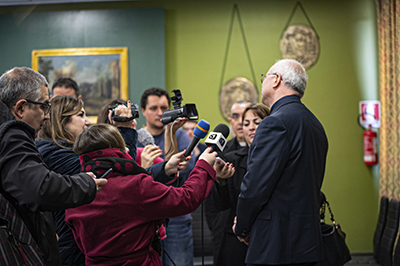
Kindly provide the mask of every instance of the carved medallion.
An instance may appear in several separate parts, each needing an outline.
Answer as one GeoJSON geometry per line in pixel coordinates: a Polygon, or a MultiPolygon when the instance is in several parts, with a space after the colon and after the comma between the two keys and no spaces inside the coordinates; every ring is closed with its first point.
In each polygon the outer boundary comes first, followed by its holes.
{"type": "Polygon", "coordinates": [[[280,42],[280,47],[282,55],[282,58],[294,59],[302,63],[305,68],[309,68],[315,64],[318,58],[319,54],[319,43],[318,38],[314,30],[308,26],[302,25],[290,25],[284,33],[282,38],[280,42]]]}
{"type": "Polygon", "coordinates": [[[258,103],[258,93],[257,89],[253,83],[249,80],[243,77],[239,77],[228,80],[222,87],[220,92],[219,99],[220,110],[223,116],[228,120],[230,116],[230,110],[233,104],[238,101],[243,100],[248,100],[254,103],[258,103]]]}

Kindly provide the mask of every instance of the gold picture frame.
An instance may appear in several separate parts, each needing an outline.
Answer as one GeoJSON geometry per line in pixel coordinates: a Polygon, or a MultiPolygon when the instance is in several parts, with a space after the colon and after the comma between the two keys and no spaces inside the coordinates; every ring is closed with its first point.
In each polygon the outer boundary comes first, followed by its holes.
{"type": "Polygon", "coordinates": [[[74,48],[58,49],[32,50],[32,69],[44,75],[49,83],[50,89],[54,81],[61,77],[68,77],[74,79],[78,84],[80,88],[80,93],[85,103],[85,109],[91,122],[96,123],[97,119],[97,115],[103,105],[111,100],[118,99],[128,100],[129,96],[128,81],[128,47],[106,47],[102,48],[74,48]]]}

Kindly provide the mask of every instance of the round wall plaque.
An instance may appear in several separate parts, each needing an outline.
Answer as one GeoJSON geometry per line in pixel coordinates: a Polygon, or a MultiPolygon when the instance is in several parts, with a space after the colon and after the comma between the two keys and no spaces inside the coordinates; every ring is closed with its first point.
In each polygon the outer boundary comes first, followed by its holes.
{"type": "Polygon", "coordinates": [[[318,58],[319,54],[319,43],[318,38],[314,30],[308,26],[302,25],[291,25],[286,29],[280,42],[280,47],[282,55],[282,58],[294,59],[302,63],[305,68],[309,68],[315,64],[318,58]]]}
{"type": "Polygon", "coordinates": [[[230,110],[233,104],[238,101],[243,100],[248,100],[254,103],[258,103],[258,93],[257,89],[253,83],[249,80],[243,77],[239,77],[228,80],[222,87],[220,91],[219,100],[220,109],[221,113],[227,121],[230,117],[230,110]]]}

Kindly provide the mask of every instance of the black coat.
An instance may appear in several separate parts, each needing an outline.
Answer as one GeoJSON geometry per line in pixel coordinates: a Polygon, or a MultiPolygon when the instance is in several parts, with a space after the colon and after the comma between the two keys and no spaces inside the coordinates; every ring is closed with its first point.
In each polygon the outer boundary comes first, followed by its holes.
{"type": "Polygon", "coordinates": [[[236,232],[238,236],[245,237],[250,234],[250,243],[246,259],[246,264],[286,264],[316,262],[322,258],[322,241],[319,217],[319,205],[320,189],[323,181],[328,144],[327,138],[323,127],[316,117],[303,105],[298,96],[286,96],[277,101],[271,108],[271,115],[263,119],[257,129],[252,145],[250,145],[247,172],[242,182],[240,195],[238,199],[236,232]]]}
{"type": "MultiPolygon", "coordinates": [[[[208,225],[213,235],[213,248],[214,262],[218,261],[218,256],[222,240],[225,230],[227,226],[227,222],[230,216],[230,210],[228,209],[224,211],[219,211],[214,204],[213,199],[212,193],[211,192],[204,204],[205,206],[205,214],[208,225]]],[[[242,148],[236,138],[232,138],[234,139],[229,140],[226,145],[223,152],[217,155],[226,160],[225,155],[230,152],[235,151],[242,148]]],[[[214,186],[216,186],[216,182],[214,186]]]]}
{"type": "Polygon", "coordinates": [[[236,137],[228,141],[225,147],[223,152],[222,157],[223,158],[225,159],[225,155],[232,151],[235,151],[240,149],[244,147],[240,145],[238,139],[237,141],[236,137]]]}
{"type": "Polygon", "coordinates": [[[12,117],[11,113],[4,103],[0,101],[0,111],[2,114],[1,128],[2,131],[0,143],[0,166],[1,186],[12,201],[19,205],[18,211],[33,237],[44,254],[46,265],[60,265],[60,261],[57,242],[55,234],[53,219],[48,211],[57,211],[69,208],[77,207],[83,204],[89,203],[96,197],[96,185],[92,177],[83,173],[72,176],[56,174],[48,169],[35,145],[35,130],[25,122],[20,121],[8,120],[14,122],[7,122],[6,119],[12,117]]]}
{"type": "Polygon", "coordinates": [[[212,190],[213,201],[216,208],[220,211],[230,209],[230,213],[226,220],[225,231],[232,233],[232,227],[234,219],[236,212],[237,200],[240,193],[240,186],[247,169],[248,147],[242,147],[241,149],[235,150],[228,153],[224,156],[226,162],[232,163],[235,168],[235,172],[233,176],[227,179],[227,183],[225,186],[221,186],[216,182],[212,190]]]}
{"type": "Polygon", "coordinates": [[[245,174],[247,169],[248,148],[247,146],[227,153],[224,157],[226,161],[232,163],[235,168],[235,174],[227,179],[227,184],[223,186],[216,182],[213,187],[212,192],[213,202],[216,208],[221,211],[226,210],[229,212],[224,223],[224,233],[215,265],[220,266],[228,265],[235,266],[240,266],[245,265],[245,258],[247,251],[247,245],[239,241],[234,234],[232,230],[232,226],[236,215],[237,200],[240,192],[241,183],[245,174]]]}

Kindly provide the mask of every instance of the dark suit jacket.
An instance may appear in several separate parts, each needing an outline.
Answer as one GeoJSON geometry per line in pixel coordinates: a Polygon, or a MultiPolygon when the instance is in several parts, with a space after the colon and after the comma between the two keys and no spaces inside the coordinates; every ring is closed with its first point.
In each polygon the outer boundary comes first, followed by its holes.
{"type": "Polygon", "coordinates": [[[298,96],[286,96],[277,101],[271,108],[271,115],[265,118],[258,127],[252,144],[249,149],[248,168],[241,186],[241,192],[238,199],[237,214],[238,220],[236,230],[238,236],[245,237],[250,233],[250,243],[246,259],[247,264],[285,264],[315,262],[322,258],[322,243],[319,219],[319,196],[324,174],[328,142],[323,127],[316,117],[303,105],[298,96]]]}
{"type": "Polygon", "coordinates": [[[229,153],[230,152],[238,150],[244,147],[242,146],[240,146],[239,142],[236,137],[228,141],[224,149],[223,154],[221,158],[224,158],[225,160],[225,155],[229,153]]]}

